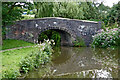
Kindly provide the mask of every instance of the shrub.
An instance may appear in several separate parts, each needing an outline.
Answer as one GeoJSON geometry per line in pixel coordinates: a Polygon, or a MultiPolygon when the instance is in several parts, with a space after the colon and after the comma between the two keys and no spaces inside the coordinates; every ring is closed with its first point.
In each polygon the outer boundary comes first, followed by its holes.
{"type": "Polygon", "coordinates": [[[105,47],[118,46],[118,43],[120,39],[119,31],[120,33],[120,28],[115,28],[111,29],[107,28],[105,30],[101,29],[100,29],[97,34],[93,36],[92,48],[93,47],[100,47],[104,48],[105,47]]]}
{"type": "Polygon", "coordinates": [[[35,51],[31,53],[23,59],[20,63],[20,70],[23,72],[27,73],[29,71],[39,67],[40,64],[44,64],[50,61],[51,57],[50,59],[52,52],[52,46],[51,48],[52,44],[51,46],[52,42],[54,45],[54,41],[53,40],[49,41],[50,40],[45,40],[41,45],[41,43],[35,46],[34,45],[35,51]]]}

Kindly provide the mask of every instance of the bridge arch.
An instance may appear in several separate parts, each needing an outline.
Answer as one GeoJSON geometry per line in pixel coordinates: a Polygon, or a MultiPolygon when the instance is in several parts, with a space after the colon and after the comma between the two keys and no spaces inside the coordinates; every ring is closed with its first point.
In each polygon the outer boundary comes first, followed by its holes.
{"type": "MultiPolygon", "coordinates": [[[[91,45],[92,40],[92,36],[95,35],[98,30],[101,29],[101,22],[90,21],[82,20],[71,19],[55,17],[49,17],[45,18],[42,18],[26,20],[16,21],[14,25],[7,26],[6,34],[6,38],[9,39],[15,39],[22,40],[30,42],[37,43],[38,37],[39,34],[44,31],[49,30],[55,30],[60,33],[63,38],[63,41],[67,42],[68,40],[68,44],[69,44],[73,43],[71,42],[78,39],[76,38],[80,38],[79,37],[83,39],[86,45],[89,46],[90,43],[91,45]],[[66,35],[68,39],[64,40],[65,38],[66,35]]],[[[64,42],[61,44],[65,44],[64,42]]]]}
{"type": "Polygon", "coordinates": [[[44,32],[48,30],[53,30],[59,33],[61,37],[61,45],[64,46],[72,46],[73,45],[72,40],[73,42],[76,38],[76,37],[75,33],[74,35],[72,31],[67,29],[68,28],[56,27],[46,27],[42,29],[41,29],[38,34],[38,36],[43,32],[44,32]]]}

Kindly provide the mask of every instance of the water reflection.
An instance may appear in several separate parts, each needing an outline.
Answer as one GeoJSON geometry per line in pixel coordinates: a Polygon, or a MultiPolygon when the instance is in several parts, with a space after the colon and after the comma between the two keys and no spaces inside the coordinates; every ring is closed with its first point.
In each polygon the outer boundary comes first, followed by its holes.
{"type": "MultiPolygon", "coordinates": [[[[91,48],[87,47],[83,48],[73,47],[63,47],[59,48],[55,48],[52,60],[52,64],[46,67],[48,68],[47,73],[44,69],[45,76],[43,77],[56,78],[118,78],[118,49],[113,50],[109,49],[102,49],[98,48],[94,50],[91,48]]],[[[30,72],[27,76],[27,78],[39,78],[41,77],[40,75],[44,72],[39,71],[41,70],[41,68],[36,71],[34,71],[30,72]],[[29,76],[32,74],[34,74],[34,76],[29,76]]]]}

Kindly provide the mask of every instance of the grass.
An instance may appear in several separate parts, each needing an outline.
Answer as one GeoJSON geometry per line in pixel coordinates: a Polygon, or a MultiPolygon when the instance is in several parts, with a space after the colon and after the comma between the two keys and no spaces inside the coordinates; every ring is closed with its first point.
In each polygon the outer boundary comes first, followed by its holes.
{"type": "Polygon", "coordinates": [[[2,69],[0,69],[0,74],[2,71],[2,78],[6,78],[10,79],[8,78],[16,79],[16,78],[21,76],[20,70],[21,71],[23,71],[25,68],[25,72],[26,70],[28,73],[28,71],[33,69],[39,66],[39,64],[44,64],[42,63],[49,62],[47,61],[51,58],[49,56],[52,51],[52,48],[49,46],[52,46],[48,43],[50,42],[45,43],[45,46],[43,43],[40,47],[39,45],[37,49],[35,46],[35,44],[29,43],[24,41],[18,40],[4,40],[3,43],[4,41],[3,49],[7,49],[26,46],[32,46],[30,47],[24,48],[12,50],[4,51],[5,52],[0,52],[0,58],[2,55],[2,69]],[[44,48],[39,52],[36,51],[41,49],[38,48],[44,48]],[[41,54],[44,57],[40,57],[41,54]],[[43,47],[44,45],[45,47],[45,48],[43,47]],[[32,47],[33,46],[35,47],[32,47]],[[43,53],[40,53],[41,52],[43,53]]]}
{"type": "Polygon", "coordinates": [[[3,40],[3,43],[2,50],[15,48],[20,47],[31,46],[35,45],[35,44],[23,41],[24,40],[18,40],[6,39],[8,40],[3,40]]]}
{"type": "Polygon", "coordinates": [[[0,56],[2,53],[2,72],[6,71],[7,69],[9,72],[9,69],[12,73],[14,71],[19,72],[20,67],[19,64],[19,63],[22,59],[33,51],[34,51],[34,48],[32,47],[27,48],[19,49],[7,51],[0,53],[0,56]]]}
{"type": "MultiPolygon", "coordinates": [[[[19,73],[19,69],[20,69],[19,63],[22,59],[33,51],[34,51],[34,48],[32,47],[28,47],[30,48],[25,48],[13,50],[2,52],[1,51],[0,56],[2,56],[2,72],[4,76],[5,71],[9,71],[5,73],[12,74],[7,76],[13,76],[14,75],[18,76],[19,73]],[[13,74],[14,72],[18,73],[18,74],[13,74]]],[[[20,40],[6,39],[8,40],[3,40],[2,50],[15,48],[20,47],[30,46],[34,46],[35,44],[23,41],[24,40],[20,40]]]]}

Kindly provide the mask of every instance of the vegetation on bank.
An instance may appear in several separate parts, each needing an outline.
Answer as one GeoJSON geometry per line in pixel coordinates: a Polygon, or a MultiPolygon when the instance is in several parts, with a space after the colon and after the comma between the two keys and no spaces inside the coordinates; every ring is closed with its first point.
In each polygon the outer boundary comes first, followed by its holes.
{"type": "Polygon", "coordinates": [[[7,40],[3,40],[2,50],[15,48],[20,47],[31,46],[35,45],[35,44],[23,41],[24,40],[17,40],[9,39],[5,39],[7,40]]]}
{"type": "Polygon", "coordinates": [[[25,57],[20,63],[20,70],[23,72],[27,73],[29,71],[39,67],[40,63],[41,65],[46,63],[50,61],[50,59],[52,52],[53,51],[51,46],[53,45],[51,44],[55,44],[54,41],[55,40],[48,41],[50,40],[45,40],[44,43],[36,45],[35,47],[34,45],[35,51],[29,54],[27,54],[29,55],[25,57]]]}
{"type": "Polygon", "coordinates": [[[2,54],[2,78],[16,78],[20,76],[21,76],[21,72],[26,73],[29,71],[34,69],[41,65],[46,63],[50,61],[50,59],[52,52],[52,44],[55,44],[53,40],[51,41],[47,40],[42,43],[37,45],[36,45],[32,47],[20,49],[7,51],[0,53],[1,56],[2,54]]]}
{"type": "Polygon", "coordinates": [[[102,47],[103,48],[115,46],[119,46],[120,42],[120,33],[119,35],[120,31],[120,28],[115,28],[111,29],[107,28],[105,29],[100,29],[97,34],[93,36],[92,48],[93,47],[102,47]]]}
{"type": "Polygon", "coordinates": [[[78,37],[77,36],[77,40],[75,41],[73,41],[73,46],[78,47],[86,47],[86,45],[83,39],[78,37]]]}

